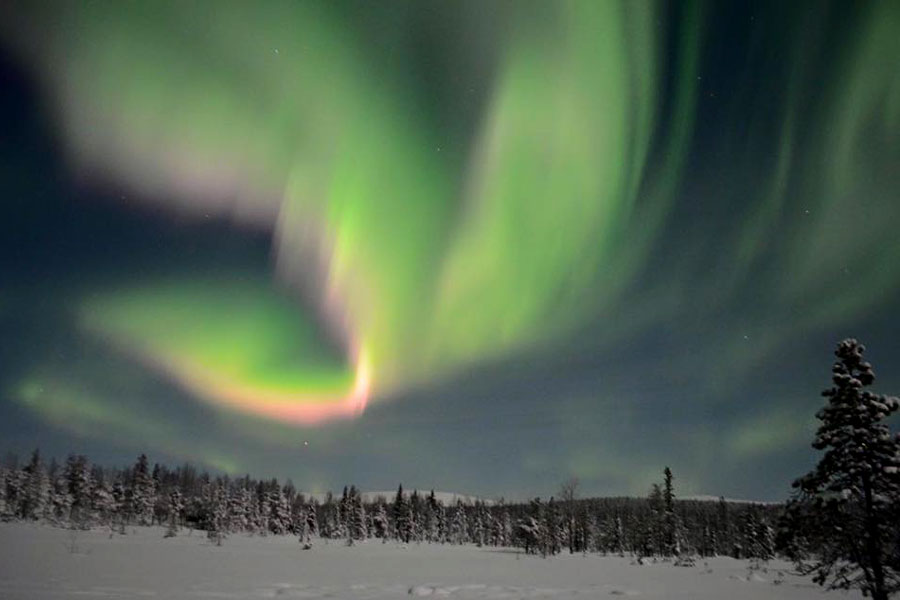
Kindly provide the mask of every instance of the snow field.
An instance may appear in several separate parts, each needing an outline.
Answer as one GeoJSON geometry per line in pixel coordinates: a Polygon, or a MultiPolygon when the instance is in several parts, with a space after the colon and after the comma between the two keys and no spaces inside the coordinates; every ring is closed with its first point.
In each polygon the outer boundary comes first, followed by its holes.
{"type": "Polygon", "coordinates": [[[210,543],[203,532],[182,530],[176,538],[163,539],[164,528],[132,527],[124,537],[101,529],[74,533],[37,524],[0,523],[0,596],[3,600],[76,598],[85,599],[149,598],[170,599],[250,599],[268,598],[378,600],[424,597],[458,599],[514,599],[665,598],[691,600],[834,599],[861,599],[860,593],[825,592],[807,580],[790,575],[790,565],[773,560],[764,571],[750,571],[748,562],[725,558],[698,560],[695,567],[677,567],[667,563],[636,565],[630,557],[564,554],[548,559],[521,554],[512,549],[478,548],[474,546],[402,545],[371,540],[348,547],[337,541],[316,540],[312,549],[304,551],[294,536],[253,537],[233,534],[220,547],[210,543]]]}

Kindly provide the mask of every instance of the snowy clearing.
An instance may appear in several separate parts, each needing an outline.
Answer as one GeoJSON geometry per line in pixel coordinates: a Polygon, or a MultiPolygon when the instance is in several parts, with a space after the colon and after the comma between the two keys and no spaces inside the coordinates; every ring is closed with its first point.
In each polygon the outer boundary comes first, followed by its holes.
{"type": "Polygon", "coordinates": [[[294,536],[251,537],[231,535],[220,548],[208,542],[203,531],[182,531],[177,538],[163,539],[163,528],[128,528],[128,535],[110,535],[108,530],[77,532],[30,524],[10,523],[0,525],[0,599],[123,598],[207,599],[212,598],[294,598],[381,599],[427,597],[471,599],[567,598],[667,598],[691,600],[798,599],[815,598],[858,599],[859,593],[824,592],[807,580],[789,575],[787,564],[773,560],[765,571],[748,571],[748,562],[725,558],[701,560],[693,567],[676,567],[669,563],[635,565],[630,558],[564,554],[550,559],[523,555],[512,550],[469,546],[401,545],[370,540],[348,548],[340,542],[317,540],[312,550],[304,550],[294,536]]]}

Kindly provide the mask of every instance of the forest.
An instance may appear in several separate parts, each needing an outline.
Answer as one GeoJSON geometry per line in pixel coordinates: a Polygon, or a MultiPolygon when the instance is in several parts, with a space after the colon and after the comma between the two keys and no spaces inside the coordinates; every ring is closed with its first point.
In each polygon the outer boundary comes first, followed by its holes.
{"type": "Polygon", "coordinates": [[[0,515],[3,519],[40,521],[67,528],[109,527],[112,533],[126,535],[130,526],[162,525],[170,537],[183,528],[202,530],[219,545],[230,535],[295,535],[307,546],[316,538],[354,543],[371,538],[406,543],[464,544],[522,548],[525,552],[549,556],[562,552],[631,554],[637,557],[680,557],[726,555],[741,558],[771,559],[775,552],[775,524],[784,507],[778,504],[676,499],[671,471],[666,467],[663,481],[653,486],[648,497],[577,498],[577,481],[563,483],[559,497],[518,502],[474,500],[447,505],[433,493],[405,492],[401,485],[392,498],[361,493],[355,486],[345,487],[339,496],[329,492],[324,498],[299,492],[291,482],[213,475],[188,464],[174,468],[151,463],[144,454],[129,468],[111,469],[91,464],[85,455],[70,455],[63,465],[54,460],[46,464],[36,449],[27,464],[19,465],[15,455],[8,458],[0,473],[0,515]]]}

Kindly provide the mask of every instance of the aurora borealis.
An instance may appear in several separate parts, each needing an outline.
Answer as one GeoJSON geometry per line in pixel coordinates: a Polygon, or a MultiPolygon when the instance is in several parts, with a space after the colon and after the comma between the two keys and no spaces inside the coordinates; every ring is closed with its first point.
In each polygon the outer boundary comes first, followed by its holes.
{"type": "Polygon", "coordinates": [[[298,2],[11,3],[0,10],[4,76],[3,118],[11,133],[2,143],[4,212],[0,296],[0,433],[22,452],[37,440],[53,452],[80,448],[123,462],[139,451],[231,471],[293,477],[301,489],[336,487],[352,481],[365,488],[436,487],[494,495],[548,494],[567,476],[578,476],[591,494],[641,493],[666,461],[689,492],[772,498],[786,494],[790,475],[806,465],[812,421],[835,339],[851,334],[867,342],[883,391],[900,391],[897,309],[900,302],[900,4],[886,1],[849,6],[839,3],[582,2],[298,2]]]}

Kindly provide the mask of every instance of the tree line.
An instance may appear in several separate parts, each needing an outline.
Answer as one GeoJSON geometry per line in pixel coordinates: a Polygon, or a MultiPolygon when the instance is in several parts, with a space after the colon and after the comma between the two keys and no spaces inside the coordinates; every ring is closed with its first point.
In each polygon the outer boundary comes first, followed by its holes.
{"type": "Polygon", "coordinates": [[[37,449],[25,464],[10,456],[0,470],[0,519],[42,521],[63,527],[82,528],[106,526],[123,535],[131,525],[162,525],[171,536],[183,528],[202,530],[218,544],[231,534],[296,535],[306,545],[315,538],[341,540],[351,544],[371,538],[406,543],[472,544],[480,546],[519,547],[530,553],[548,556],[561,552],[633,554],[640,557],[688,555],[770,558],[774,552],[774,525],[783,507],[777,505],[675,499],[672,472],[666,467],[664,480],[645,498],[576,498],[577,485],[571,482],[564,485],[559,498],[535,499],[528,502],[459,501],[447,505],[432,492],[404,491],[401,485],[392,498],[364,496],[355,486],[345,487],[340,495],[307,496],[289,482],[214,475],[188,464],[175,468],[151,463],[143,453],[130,468],[111,469],[90,463],[84,455],[70,455],[64,463],[43,461],[37,449]]]}

